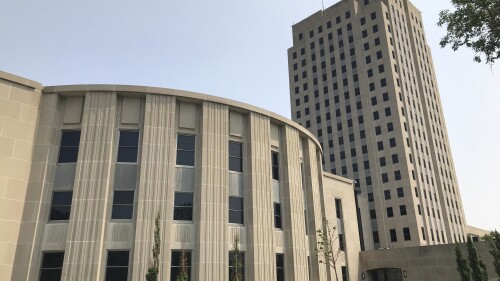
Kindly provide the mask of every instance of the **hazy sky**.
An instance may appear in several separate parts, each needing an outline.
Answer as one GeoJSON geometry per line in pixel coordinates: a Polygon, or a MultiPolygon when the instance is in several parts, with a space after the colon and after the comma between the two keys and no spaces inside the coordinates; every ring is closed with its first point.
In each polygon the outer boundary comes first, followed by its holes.
{"type": "MultiPolygon", "coordinates": [[[[0,69],[40,82],[44,85],[99,83],[114,84],[137,84],[195,91],[225,97],[259,106],[290,118],[287,50],[292,44],[291,25],[321,9],[321,0],[264,0],[242,1],[235,0],[189,1],[155,0],[143,1],[121,0],[88,0],[82,1],[52,0],[48,1],[2,0],[0,6],[0,69]]],[[[440,49],[438,42],[445,32],[436,26],[439,10],[451,7],[448,0],[413,0],[414,4],[422,10],[428,43],[431,47],[452,150],[468,224],[489,229],[500,228],[500,185],[498,177],[500,173],[500,66],[492,67],[472,62],[472,52],[467,50],[452,52],[450,48],[440,49]]],[[[325,0],[325,7],[338,1],[325,0]]]]}

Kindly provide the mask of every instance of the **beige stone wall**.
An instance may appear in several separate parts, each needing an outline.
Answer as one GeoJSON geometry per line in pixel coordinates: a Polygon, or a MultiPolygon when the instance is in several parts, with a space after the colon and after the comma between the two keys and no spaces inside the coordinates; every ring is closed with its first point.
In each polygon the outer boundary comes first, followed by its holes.
{"type": "MultiPolygon", "coordinates": [[[[337,268],[337,272],[341,273],[341,266],[345,266],[348,268],[349,280],[358,280],[358,275],[360,244],[358,228],[353,183],[349,180],[329,173],[323,172],[324,194],[324,205],[326,217],[336,228],[337,233],[341,229],[344,236],[345,244],[345,250],[341,255],[337,268]],[[335,199],[340,199],[342,207],[342,225],[339,225],[340,221],[336,217],[336,210],[335,199]]],[[[342,277],[339,273],[339,279],[342,277]]]]}
{"type": "MultiPolygon", "coordinates": [[[[400,268],[407,273],[407,280],[418,281],[438,280],[441,281],[461,281],[460,277],[456,269],[455,252],[455,245],[450,244],[446,245],[439,245],[393,249],[389,249],[361,252],[360,255],[360,273],[366,273],[366,281],[372,280],[366,270],[381,268],[400,268]]],[[[490,281],[499,280],[494,270],[493,261],[492,257],[489,253],[489,248],[486,242],[476,242],[475,245],[480,255],[487,266],[490,281]]],[[[462,252],[466,258],[467,256],[466,244],[461,244],[462,252]]]]}
{"type": "MultiPolygon", "coordinates": [[[[108,250],[129,250],[129,280],[142,280],[152,260],[151,254],[155,215],[160,212],[162,247],[160,257],[160,279],[170,279],[171,251],[183,249],[191,252],[193,280],[228,280],[229,253],[234,235],[240,235],[240,248],[245,254],[245,272],[247,280],[274,280],[276,276],[276,253],[285,254],[285,280],[309,280],[309,271],[313,280],[331,280],[331,270],[318,263],[313,250],[316,245],[315,230],[322,227],[322,217],[336,217],[327,201],[336,196],[345,200],[346,231],[357,228],[351,182],[335,175],[325,179],[321,170],[321,146],[303,128],[273,113],[235,102],[193,93],[164,89],[118,86],[88,86],[51,87],[32,92],[40,106],[31,122],[31,140],[22,140],[23,134],[7,130],[12,118],[0,115],[1,133],[12,133],[16,139],[8,158],[2,154],[0,164],[20,167],[16,161],[25,161],[24,187],[16,190],[15,199],[0,197],[0,208],[17,203],[19,209],[16,225],[0,216],[0,227],[9,231],[1,233],[2,259],[0,280],[35,281],[39,279],[43,253],[50,251],[65,251],[62,280],[104,280],[108,250]],[[111,215],[114,189],[120,188],[123,165],[116,160],[120,130],[140,130],[138,162],[126,171],[136,171],[134,211],[133,220],[112,220],[111,215]],[[57,163],[62,130],[82,130],[77,163],[57,163]],[[70,220],[66,221],[49,221],[52,196],[54,190],[73,190],[70,220]],[[176,166],[176,140],[179,133],[196,135],[195,167],[176,166]],[[175,191],[194,193],[193,222],[172,220],[175,191]],[[243,143],[243,173],[228,171],[228,145],[230,140],[243,143]],[[228,220],[228,200],[230,196],[244,196],[244,225],[230,224],[228,220]],[[271,150],[279,152],[280,180],[273,180],[271,170],[271,150]],[[274,227],[273,202],[281,202],[282,230],[274,227]],[[26,159],[16,154],[17,142],[29,142],[29,153],[25,151],[26,159]],[[7,240],[11,230],[17,233],[7,240]]],[[[357,236],[348,234],[347,245],[352,252],[342,257],[342,264],[356,268],[357,236]]],[[[0,98],[10,99],[12,93],[20,92],[15,83],[3,80],[0,87],[0,98]]],[[[18,169],[1,178],[1,195],[9,195],[11,178],[22,170],[18,169]]],[[[26,105],[16,100],[20,105],[19,120],[23,115],[26,105]]],[[[15,215],[2,210],[1,216],[15,215]]],[[[16,124],[12,128],[23,128],[23,124],[16,124]]]]}
{"type": "Polygon", "coordinates": [[[35,134],[41,93],[41,84],[6,73],[0,71],[0,280],[10,280],[13,275],[14,262],[16,253],[17,242],[19,238],[24,205],[31,165],[34,139],[35,134]]]}

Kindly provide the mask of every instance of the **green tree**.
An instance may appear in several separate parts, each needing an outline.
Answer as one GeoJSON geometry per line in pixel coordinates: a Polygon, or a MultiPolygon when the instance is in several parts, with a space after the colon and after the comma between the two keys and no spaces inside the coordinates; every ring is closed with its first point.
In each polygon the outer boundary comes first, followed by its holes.
{"type": "Polygon", "coordinates": [[[459,244],[457,243],[455,246],[455,253],[456,257],[457,269],[461,277],[461,281],[470,281],[470,269],[467,263],[467,261],[463,255],[459,244]]]}
{"type": "Polygon", "coordinates": [[[484,236],[483,239],[487,241],[490,247],[490,253],[493,257],[493,262],[495,270],[499,278],[498,280],[500,281],[500,233],[496,230],[491,232],[491,233],[484,236]]]}
{"type": "Polygon", "coordinates": [[[319,259],[319,263],[323,263],[328,265],[334,269],[335,275],[336,280],[338,281],[337,262],[341,252],[336,227],[330,225],[329,221],[325,218],[323,218],[323,229],[317,230],[318,241],[315,250],[316,255],[319,259]]]}
{"type": "Polygon", "coordinates": [[[479,255],[475,246],[470,236],[468,236],[467,241],[468,259],[471,270],[471,274],[472,278],[473,281],[488,281],[488,275],[486,265],[479,255]]]}
{"type": "Polygon", "coordinates": [[[180,267],[180,271],[176,279],[176,281],[187,281],[189,280],[188,267],[188,259],[186,253],[184,249],[182,249],[180,257],[180,263],[179,261],[180,267]]]}
{"type": "Polygon", "coordinates": [[[233,269],[231,273],[230,280],[233,281],[241,281],[243,280],[242,271],[242,258],[241,253],[239,248],[239,244],[240,240],[239,235],[234,235],[233,237],[232,252],[231,256],[232,260],[232,267],[233,269]]]}
{"type": "Polygon", "coordinates": [[[161,242],[160,237],[160,215],[158,211],[155,221],[154,239],[154,243],[152,251],[153,257],[153,265],[149,268],[147,273],[146,276],[146,280],[149,281],[157,281],[158,279],[159,267],[159,258],[161,242]]]}
{"type": "Polygon", "coordinates": [[[440,44],[442,48],[449,44],[455,52],[461,47],[465,46],[475,51],[474,60],[481,63],[484,59],[486,63],[492,65],[496,60],[500,58],[500,1],[496,0],[451,0],[454,7],[454,11],[446,10],[440,12],[438,26],[446,26],[447,30],[447,34],[441,39],[440,44]]]}

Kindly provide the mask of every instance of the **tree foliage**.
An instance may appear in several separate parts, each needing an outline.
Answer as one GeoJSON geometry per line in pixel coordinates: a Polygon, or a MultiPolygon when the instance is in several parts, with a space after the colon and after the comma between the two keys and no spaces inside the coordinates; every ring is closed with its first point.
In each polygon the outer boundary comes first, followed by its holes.
{"type": "Polygon", "coordinates": [[[451,0],[455,11],[445,10],[440,12],[438,26],[446,26],[447,30],[447,34],[441,39],[440,44],[442,48],[449,44],[455,52],[461,47],[465,46],[475,51],[474,60],[481,63],[484,59],[486,63],[492,65],[496,60],[500,58],[500,1],[496,0],[451,0]]]}
{"type": "Polygon", "coordinates": [[[489,234],[485,235],[484,240],[485,240],[489,243],[490,249],[490,253],[493,257],[493,262],[495,270],[499,278],[498,280],[500,281],[500,234],[497,230],[493,231],[489,234]]]}
{"type": "Polygon", "coordinates": [[[154,243],[152,251],[153,259],[153,265],[149,268],[147,273],[146,276],[146,280],[149,281],[157,281],[158,279],[159,267],[159,257],[161,244],[160,235],[160,215],[158,211],[155,221],[154,239],[154,243]]]}
{"type": "Polygon", "coordinates": [[[459,244],[455,244],[455,253],[456,257],[457,269],[461,277],[461,281],[470,281],[470,269],[467,263],[467,261],[463,255],[459,244]]]}
{"type": "Polygon", "coordinates": [[[488,281],[488,275],[486,265],[479,255],[475,246],[470,236],[468,236],[467,241],[468,259],[471,270],[471,274],[472,278],[473,281],[488,281]]]}
{"type": "Polygon", "coordinates": [[[232,250],[232,254],[231,254],[233,269],[231,273],[230,280],[233,281],[241,281],[243,280],[242,269],[242,262],[241,253],[239,247],[239,245],[240,239],[238,235],[234,235],[233,239],[232,250]]]}
{"type": "Polygon", "coordinates": [[[334,269],[336,280],[338,281],[337,262],[341,252],[341,250],[337,233],[336,227],[330,225],[329,221],[325,217],[323,220],[323,229],[317,230],[318,241],[317,242],[317,247],[315,248],[315,252],[319,260],[319,263],[323,263],[328,265],[334,269]]]}

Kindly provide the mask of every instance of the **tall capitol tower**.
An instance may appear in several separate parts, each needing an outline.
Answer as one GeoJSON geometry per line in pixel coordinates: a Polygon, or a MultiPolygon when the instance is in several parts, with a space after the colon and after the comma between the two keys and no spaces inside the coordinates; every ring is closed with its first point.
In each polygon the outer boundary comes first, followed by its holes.
{"type": "Polygon", "coordinates": [[[421,13],[409,0],[342,0],[334,5],[312,15],[293,26],[293,45],[288,51],[291,107],[293,120],[305,127],[319,139],[324,149],[324,170],[356,180],[356,185],[361,246],[364,250],[465,242],[466,223],[455,172],[430,49],[426,42],[421,13]]]}

